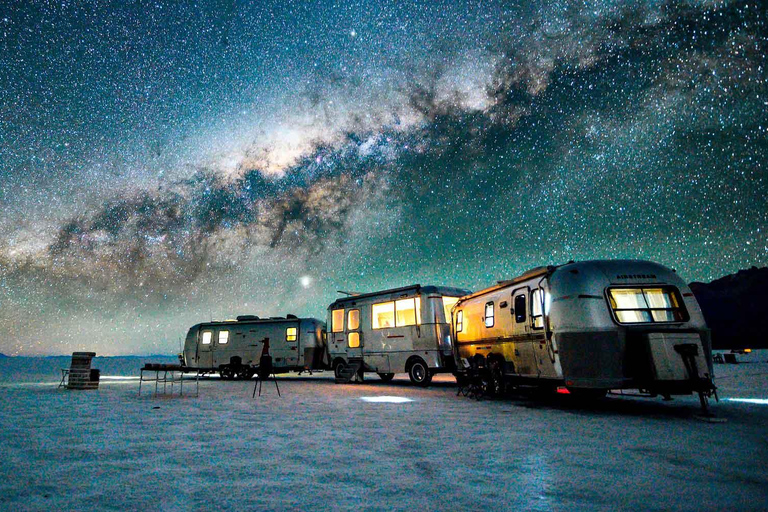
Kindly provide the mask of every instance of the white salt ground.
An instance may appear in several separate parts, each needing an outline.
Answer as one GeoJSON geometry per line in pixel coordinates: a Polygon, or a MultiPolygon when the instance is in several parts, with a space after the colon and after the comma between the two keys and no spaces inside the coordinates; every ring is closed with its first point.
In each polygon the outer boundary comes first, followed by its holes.
{"type": "MultiPolygon", "coordinates": [[[[335,385],[329,373],[278,378],[282,397],[277,396],[273,383],[265,383],[261,398],[251,399],[254,382],[201,381],[199,397],[139,397],[136,379],[104,379],[97,391],[68,391],[56,389],[57,377],[37,368],[35,382],[22,382],[24,373],[5,360],[0,377],[0,510],[271,510],[300,509],[397,510],[766,510],[768,506],[768,405],[731,401],[727,398],[768,398],[768,362],[717,366],[721,402],[712,408],[727,423],[711,424],[697,421],[698,399],[690,397],[662,400],[612,397],[592,406],[579,406],[565,395],[543,402],[522,396],[496,401],[476,401],[458,396],[451,376],[439,376],[429,389],[413,388],[401,374],[389,385],[372,376],[362,385],[335,385]]],[[[95,367],[116,366],[116,361],[96,360],[95,367]]],[[[122,374],[135,373],[142,364],[131,359],[132,369],[122,374]]]]}

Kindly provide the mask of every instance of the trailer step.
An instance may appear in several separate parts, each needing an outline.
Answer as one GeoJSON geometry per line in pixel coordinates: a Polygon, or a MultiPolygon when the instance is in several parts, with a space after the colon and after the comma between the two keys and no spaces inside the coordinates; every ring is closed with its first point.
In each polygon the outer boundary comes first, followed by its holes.
{"type": "Polygon", "coordinates": [[[338,376],[334,379],[336,383],[349,383],[354,380],[355,376],[359,371],[362,366],[363,362],[360,358],[356,360],[349,360],[340,371],[338,376]]]}

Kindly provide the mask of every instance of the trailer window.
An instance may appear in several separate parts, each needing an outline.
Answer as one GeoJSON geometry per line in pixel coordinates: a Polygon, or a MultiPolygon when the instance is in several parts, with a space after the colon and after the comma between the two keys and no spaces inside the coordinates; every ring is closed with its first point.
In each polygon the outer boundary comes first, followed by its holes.
{"type": "Polygon", "coordinates": [[[297,328],[295,327],[290,327],[286,329],[286,341],[296,341],[297,339],[297,328]]]}
{"type": "Polygon", "coordinates": [[[223,331],[219,331],[218,336],[218,344],[226,344],[228,343],[229,331],[225,330],[223,331]]]}
{"type": "Polygon", "coordinates": [[[358,332],[352,332],[348,333],[348,344],[349,348],[358,348],[360,345],[360,333],[358,332]]]}
{"type": "Polygon", "coordinates": [[[463,330],[463,310],[459,310],[457,313],[456,320],[456,331],[458,332],[462,332],[463,330]]]}
{"type": "Polygon", "coordinates": [[[336,333],[343,332],[344,313],[344,309],[338,309],[332,311],[332,332],[336,333]]]}
{"type": "Polygon", "coordinates": [[[621,323],[644,323],[677,322],[686,321],[688,317],[677,292],[673,287],[656,287],[652,288],[617,288],[609,289],[609,302],[616,318],[621,323]]]}
{"type": "Polygon", "coordinates": [[[212,332],[210,331],[204,331],[202,334],[202,339],[201,343],[204,345],[208,345],[211,344],[212,336],[212,332]]]}
{"type": "Polygon", "coordinates": [[[493,327],[494,323],[494,302],[488,302],[485,306],[485,312],[484,321],[486,327],[493,327]]]}
{"type": "Polygon", "coordinates": [[[416,325],[420,324],[420,297],[405,299],[396,301],[396,326],[399,327],[416,325]]]}
{"type": "Polygon", "coordinates": [[[395,326],[395,306],[394,302],[385,302],[387,303],[374,304],[372,307],[372,325],[373,329],[390,328],[395,326]]]}
{"type": "Polygon", "coordinates": [[[540,288],[535,290],[531,293],[531,316],[534,329],[540,329],[544,327],[543,306],[543,298],[542,291],[540,288]]]}
{"type": "Polygon", "coordinates": [[[450,323],[451,317],[451,311],[455,304],[458,302],[459,298],[457,297],[445,297],[445,295],[442,299],[443,303],[444,313],[445,314],[444,318],[446,323],[450,323]]]}
{"type": "Polygon", "coordinates": [[[514,302],[514,311],[516,323],[521,323],[526,321],[527,314],[526,313],[526,297],[523,293],[515,297],[514,302]]]}
{"type": "Polygon", "coordinates": [[[360,321],[360,309],[348,310],[347,324],[347,328],[351,331],[359,329],[360,321]]]}

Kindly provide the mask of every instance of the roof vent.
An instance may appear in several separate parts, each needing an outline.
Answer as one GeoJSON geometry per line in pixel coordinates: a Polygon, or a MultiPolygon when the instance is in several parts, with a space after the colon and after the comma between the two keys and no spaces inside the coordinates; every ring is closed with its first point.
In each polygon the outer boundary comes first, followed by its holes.
{"type": "Polygon", "coordinates": [[[292,314],[287,314],[285,318],[288,319],[298,319],[298,317],[296,315],[292,314]]]}
{"type": "Polygon", "coordinates": [[[259,320],[259,317],[255,315],[240,315],[236,317],[237,322],[238,321],[239,321],[259,320]]]}

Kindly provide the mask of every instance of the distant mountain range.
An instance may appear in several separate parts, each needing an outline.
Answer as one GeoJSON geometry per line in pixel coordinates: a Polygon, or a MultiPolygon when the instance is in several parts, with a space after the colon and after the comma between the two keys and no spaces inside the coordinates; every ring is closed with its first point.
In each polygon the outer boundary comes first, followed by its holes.
{"type": "Polygon", "coordinates": [[[718,279],[708,283],[692,282],[690,287],[700,305],[706,321],[712,332],[713,349],[768,348],[768,268],[753,267],[718,279]]]}

